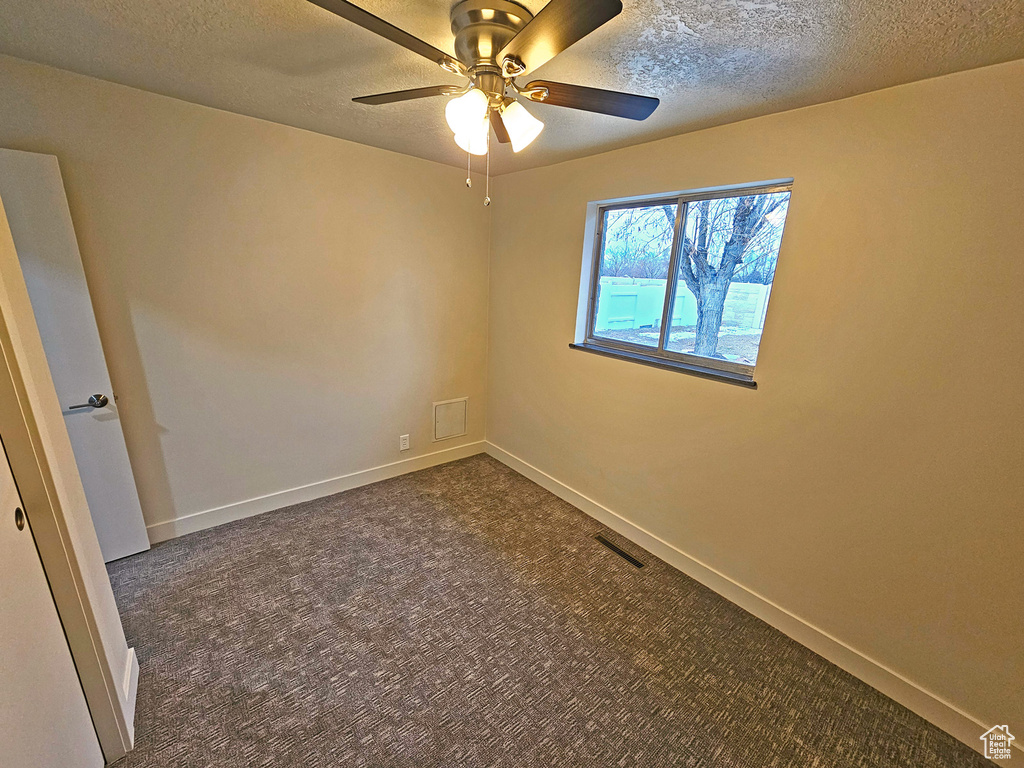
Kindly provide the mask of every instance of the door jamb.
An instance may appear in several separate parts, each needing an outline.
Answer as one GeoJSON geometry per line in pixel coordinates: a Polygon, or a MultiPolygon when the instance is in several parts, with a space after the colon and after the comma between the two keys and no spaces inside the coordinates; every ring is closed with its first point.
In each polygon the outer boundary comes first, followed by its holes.
{"type": "Polygon", "coordinates": [[[8,458],[36,539],[37,547],[69,645],[106,762],[111,764],[132,749],[134,738],[134,713],[138,666],[133,649],[127,647],[119,620],[111,627],[118,614],[108,582],[98,584],[86,574],[88,569],[98,573],[102,560],[66,432],[43,414],[48,410],[60,417],[60,408],[45,359],[3,207],[0,202],[0,427],[8,458]],[[125,658],[124,669],[113,669],[111,659],[125,658]]]}

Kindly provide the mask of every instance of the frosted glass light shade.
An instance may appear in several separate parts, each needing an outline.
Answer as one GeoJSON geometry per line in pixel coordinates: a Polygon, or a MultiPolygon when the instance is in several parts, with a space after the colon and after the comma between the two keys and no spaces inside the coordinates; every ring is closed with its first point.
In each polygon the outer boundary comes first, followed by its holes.
{"type": "Polygon", "coordinates": [[[513,151],[517,153],[529,145],[540,134],[544,127],[543,122],[532,116],[519,102],[514,101],[505,107],[502,113],[502,120],[510,138],[513,151]]]}
{"type": "Polygon", "coordinates": [[[459,147],[473,155],[485,155],[488,150],[488,141],[489,121],[485,118],[476,122],[473,127],[455,134],[455,141],[459,147]]]}
{"type": "Polygon", "coordinates": [[[445,109],[445,114],[448,125],[455,134],[468,134],[476,130],[475,126],[487,116],[488,106],[488,98],[481,90],[474,88],[463,95],[449,101],[445,109]]]}

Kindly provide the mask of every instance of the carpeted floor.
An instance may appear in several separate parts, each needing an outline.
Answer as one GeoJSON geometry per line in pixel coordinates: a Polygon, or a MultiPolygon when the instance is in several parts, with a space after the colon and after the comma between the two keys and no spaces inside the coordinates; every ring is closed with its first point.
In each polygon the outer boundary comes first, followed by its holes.
{"type": "Polygon", "coordinates": [[[417,768],[687,766],[992,766],[967,747],[717,595],[630,544],[577,510],[489,457],[478,456],[177,539],[109,566],[129,641],[138,651],[141,667],[134,751],[116,765],[166,768],[379,766],[417,768]],[[600,532],[647,563],[639,570],[591,538],[600,532]]]}

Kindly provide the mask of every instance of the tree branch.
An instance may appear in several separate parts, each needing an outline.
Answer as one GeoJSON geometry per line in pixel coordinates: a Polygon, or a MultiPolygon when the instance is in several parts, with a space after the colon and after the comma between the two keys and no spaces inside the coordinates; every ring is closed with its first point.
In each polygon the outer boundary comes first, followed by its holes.
{"type": "Polygon", "coordinates": [[[697,240],[688,250],[688,254],[698,275],[705,276],[713,272],[708,259],[708,247],[710,223],[709,213],[710,201],[705,200],[692,205],[696,210],[696,220],[697,240]]]}
{"type": "Polygon", "coordinates": [[[693,242],[684,236],[683,252],[680,261],[680,274],[683,279],[694,296],[699,298],[700,294],[700,284],[696,274],[694,272],[690,254],[693,252],[693,242]]]}

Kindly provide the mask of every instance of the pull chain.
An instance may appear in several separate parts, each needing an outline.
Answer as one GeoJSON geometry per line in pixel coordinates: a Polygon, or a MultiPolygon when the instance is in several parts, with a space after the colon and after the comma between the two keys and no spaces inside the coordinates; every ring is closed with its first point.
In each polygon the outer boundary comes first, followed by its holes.
{"type": "Polygon", "coordinates": [[[488,128],[486,143],[486,165],[485,190],[484,207],[489,206],[491,202],[489,195],[489,182],[490,178],[489,176],[490,146],[490,131],[488,128]]]}
{"type": "Polygon", "coordinates": [[[467,188],[472,188],[471,171],[471,162],[472,154],[467,151],[467,169],[466,184],[467,188]]]}

